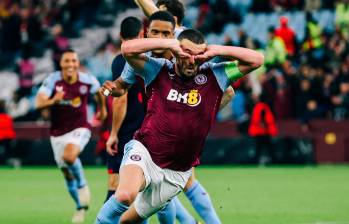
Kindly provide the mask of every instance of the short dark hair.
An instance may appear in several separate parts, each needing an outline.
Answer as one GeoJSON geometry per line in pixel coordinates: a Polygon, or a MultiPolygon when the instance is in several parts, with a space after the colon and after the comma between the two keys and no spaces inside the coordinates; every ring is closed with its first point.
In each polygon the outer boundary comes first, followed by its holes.
{"type": "Polygon", "coordinates": [[[156,5],[158,6],[156,7],[160,7],[162,5],[166,6],[168,12],[169,11],[172,15],[177,17],[177,22],[180,26],[181,25],[185,14],[185,10],[184,6],[182,2],[178,0],[158,0],[158,1],[156,5]]]}
{"type": "Polygon", "coordinates": [[[196,44],[204,44],[206,42],[205,39],[204,35],[199,31],[195,29],[186,29],[179,34],[178,39],[179,40],[187,39],[191,41],[196,44]]]}
{"type": "Polygon", "coordinates": [[[67,49],[62,52],[62,55],[66,53],[77,53],[74,49],[70,48],[67,49]]]}
{"type": "Polygon", "coordinates": [[[173,16],[170,12],[166,11],[158,11],[154,13],[149,17],[149,25],[152,21],[157,20],[168,22],[170,22],[173,26],[173,30],[175,27],[175,21],[173,16]]]}
{"type": "Polygon", "coordinates": [[[136,38],[139,34],[142,28],[142,22],[138,18],[131,16],[129,16],[122,20],[121,25],[120,31],[120,35],[123,39],[127,40],[136,38]]]}

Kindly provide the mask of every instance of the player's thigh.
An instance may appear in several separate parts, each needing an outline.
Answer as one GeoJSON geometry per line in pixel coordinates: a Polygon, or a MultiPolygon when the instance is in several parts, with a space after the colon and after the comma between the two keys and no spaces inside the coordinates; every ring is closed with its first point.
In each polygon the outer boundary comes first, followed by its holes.
{"type": "Polygon", "coordinates": [[[131,205],[129,209],[122,215],[120,220],[120,224],[137,223],[143,223],[144,219],[141,217],[139,215],[135,209],[133,205],[131,205]]]}
{"type": "Polygon", "coordinates": [[[135,199],[139,191],[144,188],[146,183],[142,168],[140,166],[133,164],[129,164],[121,167],[119,175],[119,183],[118,187],[116,191],[116,196],[119,201],[125,204],[126,204],[130,205],[135,199]]]}
{"type": "Polygon", "coordinates": [[[79,155],[81,151],[80,146],[79,146],[75,144],[70,143],[66,144],[64,149],[63,156],[64,161],[68,163],[73,163],[79,155]]]}

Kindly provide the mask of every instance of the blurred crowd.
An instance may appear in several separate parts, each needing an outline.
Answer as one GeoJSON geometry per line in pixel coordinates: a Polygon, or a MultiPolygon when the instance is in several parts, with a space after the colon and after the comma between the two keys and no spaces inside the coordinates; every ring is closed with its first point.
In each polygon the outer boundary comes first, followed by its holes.
{"type": "MultiPolygon", "coordinates": [[[[337,120],[348,119],[349,112],[349,1],[294,0],[290,1],[276,0],[192,0],[189,5],[198,9],[198,18],[192,25],[206,34],[210,32],[221,33],[225,24],[232,23],[240,24],[247,13],[272,12],[302,11],[306,12],[305,38],[301,40],[296,38],[298,30],[293,30],[289,24],[290,17],[280,16],[280,26],[268,28],[268,43],[262,43],[250,37],[248,30],[240,30],[235,38],[225,37],[225,44],[257,49],[265,54],[265,65],[244,79],[234,84],[236,95],[229,108],[228,116],[220,114],[220,119],[234,119],[243,127],[250,119],[254,105],[262,99],[269,105],[276,119],[298,119],[306,125],[313,118],[327,118],[337,120]],[[322,28],[311,12],[327,8],[335,13],[334,32],[322,28]]],[[[80,38],[82,29],[90,27],[101,26],[109,27],[114,21],[107,20],[106,15],[110,15],[115,20],[117,13],[136,6],[133,1],[123,0],[20,0],[16,1],[6,0],[0,0],[0,71],[13,71],[18,75],[19,86],[10,100],[7,99],[6,112],[17,121],[43,119],[33,109],[33,100],[36,86],[34,82],[36,65],[32,58],[45,57],[46,50],[52,52],[51,57],[54,69],[58,69],[58,64],[60,53],[71,46],[72,38],[80,38]]],[[[108,38],[95,50],[95,54],[82,62],[82,69],[92,73],[102,82],[111,78],[110,63],[119,50],[119,46],[112,38],[108,38]]]]}

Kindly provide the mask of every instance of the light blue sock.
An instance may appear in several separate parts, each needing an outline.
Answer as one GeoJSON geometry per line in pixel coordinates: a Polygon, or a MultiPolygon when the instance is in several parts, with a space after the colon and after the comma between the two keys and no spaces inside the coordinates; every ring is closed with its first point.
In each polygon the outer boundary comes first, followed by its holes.
{"type": "Polygon", "coordinates": [[[117,200],[114,196],[112,196],[106,201],[100,210],[96,218],[95,223],[96,224],[114,224],[119,223],[119,220],[121,216],[128,208],[128,206],[123,204],[117,200]]]}
{"type": "Polygon", "coordinates": [[[206,223],[215,224],[219,224],[221,223],[213,207],[212,203],[208,194],[198,181],[197,181],[187,190],[189,191],[185,192],[186,195],[191,202],[192,205],[199,214],[204,221],[206,223]]]}
{"type": "Polygon", "coordinates": [[[172,201],[175,205],[176,213],[176,219],[182,224],[195,224],[196,222],[196,221],[193,216],[190,215],[190,214],[182,204],[178,198],[179,197],[176,197],[172,199],[172,201]]]}
{"type": "Polygon", "coordinates": [[[76,205],[76,208],[79,209],[81,207],[79,202],[78,193],[77,181],[75,179],[71,180],[69,180],[65,179],[66,185],[69,193],[73,199],[76,205]]]}
{"type": "Polygon", "coordinates": [[[159,219],[160,224],[173,224],[175,223],[176,211],[175,205],[172,200],[166,205],[166,206],[159,211],[157,213],[158,221],[159,219]]]}
{"type": "Polygon", "coordinates": [[[82,164],[80,159],[78,157],[73,164],[69,166],[68,167],[68,168],[76,180],[77,180],[78,188],[81,188],[86,185],[86,181],[83,170],[82,164]]]}

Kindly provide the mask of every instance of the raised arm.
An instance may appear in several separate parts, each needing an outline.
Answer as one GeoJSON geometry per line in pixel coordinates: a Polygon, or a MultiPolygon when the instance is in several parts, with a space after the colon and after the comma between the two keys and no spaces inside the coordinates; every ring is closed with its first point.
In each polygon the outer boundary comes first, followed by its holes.
{"type": "Polygon", "coordinates": [[[191,56],[184,52],[181,48],[178,40],[174,39],[168,39],[148,38],[143,39],[135,39],[123,42],[121,49],[123,55],[129,64],[134,68],[136,72],[143,72],[148,57],[143,53],[155,50],[165,50],[169,49],[178,57],[189,57],[191,56]]]}
{"type": "Polygon", "coordinates": [[[158,8],[153,1],[154,0],[134,0],[135,2],[140,8],[143,12],[146,17],[148,17],[159,10],[158,8]]]}
{"type": "Polygon", "coordinates": [[[230,60],[237,60],[238,62],[238,67],[239,71],[243,74],[247,74],[261,66],[264,62],[264,55],[259,52],[250,49],[239,47],[229,46],[213,45],[209,45],[206,51],[203,55],[199,55],[198,54],[197,59],[202,60],[207,60],[211,58],[216,56],[220,56],[226,58],[230,60]]]}

